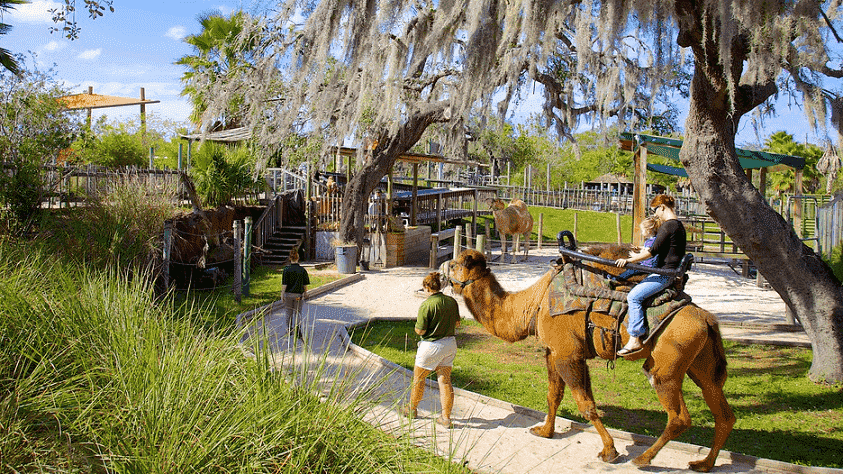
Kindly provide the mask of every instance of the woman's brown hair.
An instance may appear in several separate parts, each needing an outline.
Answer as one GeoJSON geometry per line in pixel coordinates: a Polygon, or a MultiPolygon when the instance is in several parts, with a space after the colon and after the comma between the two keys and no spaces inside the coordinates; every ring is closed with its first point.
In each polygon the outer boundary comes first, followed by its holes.
{"type": "Polygon", "coordinates": [[[659,194],[654,197],[650,203],[649,207],[654,208],[663,205],[673,210],[675,205],[675,200],[673,196],[665,194],[659,194]]]}
{"type": "Polygon", "coordinates": [[[441,288],[440,275],[438,272],[431,272],[424,278],[423,283],[423,287],[429,289],[434,292],[438,292],[441,288]]]}

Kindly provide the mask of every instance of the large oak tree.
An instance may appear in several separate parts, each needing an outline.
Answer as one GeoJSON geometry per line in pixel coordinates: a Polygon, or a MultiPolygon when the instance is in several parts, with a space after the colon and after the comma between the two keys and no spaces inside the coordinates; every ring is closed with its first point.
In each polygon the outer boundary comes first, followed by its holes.
{"type": "MultiPolygon", "coordinates": [[[[594,114],[605,117],[638,105],[636,90],[649,86],[655,95],[665,83],[664,67],[680,62],[682,48],[692,53],[694,69],[690,89],[690,110],[685,129],[686,139],[680,158],[709,213],[750,258],[803,323],[815,349],[810,375],[814,380],[843,381],[843,291],[822,259],[802,243],[791,227],[767,203],[742,172],[735,150],[735,135],[742,117],[784,92],[798,95],[815,125],[824,126],[827,115],[840,120],[840,60],[832,48],[841,11],[841,0],[604,0],[419,0],[408,2],[385,0],[328,0],[305,2],[292,0],[278,5],[277,14],[262,26],[267,54],[251,73],[219,82],[213,96],[244,92],[253,109],[249,119],[266,143],[279,142],[282,134],[305,131],[322,135],[328,143],[340,143],[349,138],[374,144],[370,154],[345,191],[346,212],[340,230],[344,239],[360,241],[365,199],[401,153],[408,150],[430,124],[443,122],[453,151],[458,151],[470,113],[502,113],[516,92],[536,81],[555,88],[541,75],[553,70],[553,58],[568,58],[565,81],[585,79],[593,84],[583,89],[594,95],[594,114]],[[282,101],[266,88],[276,79],[287,83],[282,101]]],[[[560,118],[575,117],[576,100],[548,100],[560,118]]]]}

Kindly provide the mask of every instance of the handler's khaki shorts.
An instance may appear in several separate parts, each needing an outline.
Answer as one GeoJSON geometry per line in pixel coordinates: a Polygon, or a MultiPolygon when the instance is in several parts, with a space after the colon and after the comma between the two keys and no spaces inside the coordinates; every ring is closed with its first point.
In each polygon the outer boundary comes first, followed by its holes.
{"type": "Polygon", "coordinates": [[[419,341],[415,362],[415,366],[421,367],[432,371],[439,367],[452,367],[457,348],[455,337],[451,336],[433,341],[419,341]]]}

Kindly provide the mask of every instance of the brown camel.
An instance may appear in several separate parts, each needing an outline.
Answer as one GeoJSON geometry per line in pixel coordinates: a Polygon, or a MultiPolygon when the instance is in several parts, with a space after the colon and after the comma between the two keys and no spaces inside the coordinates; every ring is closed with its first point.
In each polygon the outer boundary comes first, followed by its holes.
{"type": "MultiPolygon", "coordinates": [[[[548,290],[552,280],[561,270],[561,265],[551,270],[529,288],[513,293],[505,291],[488,268],[483,254],[474,250],[467,250],[448,264],[448,276],[455,293],[462,295],[473,316],[492,334],[508,342],[515,342],[535,334],[545,346],[548,377],[548,413],[544,423],[529,430],[535,435],[550,438],[554,435],[556,413],[566,385],[570,388],[580,413],[595,426],[605,445],[598,455],[606,463],[619,457],[612,438],[604,426],[596,408],[586,359],[595,357],[593,350],[603,359],[616,359],[611,335],[598,331],[587,334],[585,311],[550,317],[548,290]],[[588,344],[588,337],[594,338],[595,344],[588,344]]],[[[689,464],[691,470],[706,472],[711,469],[735,422],[735,417],[723,393],[723,386],[727,376],[724,350],[716,316],[690,303],[682,308],[662,332],[647,343],[642,351],[630,355],[628,359],[646,358],[643,368],[669,417],[665,430],[653,445],[632,462],[638,466],[647,466],[663,446],[686,430],[692,423],[683,398],[682,385],[685,373],[702,389],[704,398],[715,419],[715,431],[711,450],[704,459],[689,464]]],[[[613,260],[619,256],[627,256],[628,248],[615,247],[589,253],[613,260]]],[[[599,321],[610,316],[592,312],[589,316],[596,325],[606,326],[599,321]]],[[[615,267],[599,266],[615,275],[620,270],[615,267]]],[[[621,325],[623,345],[629,336],[621,325]]]]}
{"type": "Polygon", "coordinates": [[[489,203],[493,213],[496,227],[500,235],[501,243],[501,262],[504,262],[507,251],[506,235],[513,235],[512,263],[516,263],[516,253],[518,249],[521,235],[524,235],[525,245],[525,261],[528,256],[529,250],[529,239],[533,226],[533,220],[525,203],[518,199],[513,199],[508,206],[500,199],[490,199],[489,203]]]}

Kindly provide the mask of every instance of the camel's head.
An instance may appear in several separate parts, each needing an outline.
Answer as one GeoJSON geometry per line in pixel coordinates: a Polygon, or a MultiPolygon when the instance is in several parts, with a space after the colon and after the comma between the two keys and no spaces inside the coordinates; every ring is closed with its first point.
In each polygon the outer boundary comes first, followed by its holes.
{"type": "Polygon", "coordinates": [[[485,256],[480,252],[473,249],[469,249],[464,251],[455,259],[445,263],[446,270],[442,273],[446,278],[453,288],[455,293],[462,294],[463,290],[477,280],[487,275],[489,271],[487,268],[485,256]]]}
{"type": "Polygon", "coordinates": [[[506,204],[504,200],[496,198],[492,199],[487,199],[486,201],[489,206],[491,210],[501,210],[505,208],[506,204]]]}

